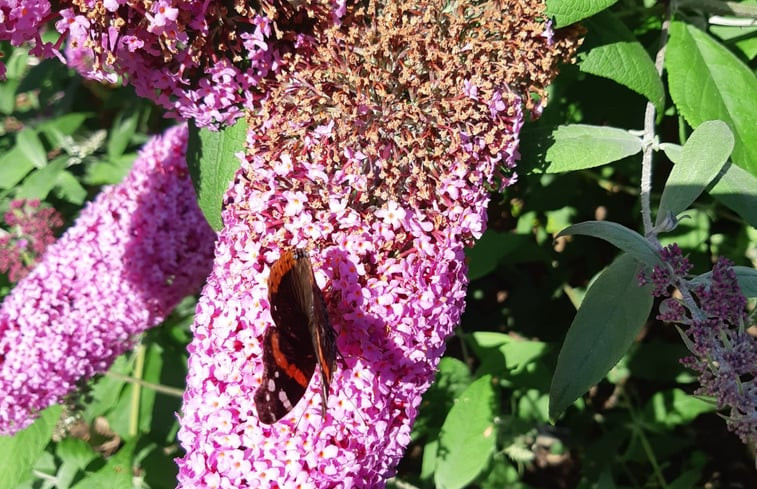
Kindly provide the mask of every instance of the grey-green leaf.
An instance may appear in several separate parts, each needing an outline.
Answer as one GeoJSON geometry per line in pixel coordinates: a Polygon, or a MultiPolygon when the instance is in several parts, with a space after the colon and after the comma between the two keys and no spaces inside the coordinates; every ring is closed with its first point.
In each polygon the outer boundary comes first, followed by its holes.
{"type": "Polygon", "coordinates": [[[623,254],[597,277],[589,289],[571,325],[559,355],[550,391],[550,417],[555,418],[593,385],[600,381],[628,350],[647,318],[653,303],[650,286],[638,287],[639,263],[629,254],[623,254]]]}
{"type": "Polygon", "coordinates": [[[719,173],[727,161],[734,147],[734,138],[726,123],[720,121],[706,121],[698,126],[684,145],[682,151],[680,159],[673,168],[664,187],[657,216],[658,226],[670,213],[674,216],[687,209],[712,182],[719,173]]]}
{"type": "MultiPolygon", "coordinates": [[[[708,191],[710,195],[740,215],[751,227],[757,227],[757,177],[756,177],[740,167],[728,162],[714,184],[708,191]]],[[[669,143],[664,143],[659,146],[669,159],[676,164],[682,161],[683,150],[680,145],[669,143]]]]}
{"type": "Polygon", "coordinates": [[[553,145],[547,150],[546,157],[548,164],[545,171],[549,173],[572,171],[600,166],[640,152],[641,148],[641,140],[627,131],[619,128],[578,124],[559,126],[552,134],[554,141],[553,145]]]}
{"type": "Polygon", "coordinates": [[[189,139],[187,151],[187,163],[198,198],[198,203],[211,227],[217,231],[223,227],[221,216],[223,198],[240,164],[235,154],[243,150],[247,127],[246,121],[242,117],[236,124],[217,132],[203,128],[199,129],[190,122],[189,131],[189,139]]]}
{"type": "Polygon", "coordinates": [[[735,145],[732,157],[735,163],[753,174],[757,174],[757,92],[757,76],[731,52],[704,32],[689,24],[672,21],[666,57],[670,94],[677,108],[691,126],[696,127],[706,120],[721,120],[727,123],[734,135],[735,145]]]}
{"type": "Polygon", "coordinates": [[[660,264],[660,260],[657,252],[653,246],[638,233],[620,224],[609,221],[587,221],[570,226],[558,233],[556,237],[568,235],[584,235],[596,237],[609,242],[632,256],[640,262],[650,266],[660,264]]]}
{"type": "Polygon", "coordinates": [[[555,27],[559,28],[579,21],[605,9],[614,4],[618,0],[547,0],[546,15],[555,18],[555,27]]]}
{"type": "Polygon", "coordinates": [[[757,227],[757,177],[738,166],[729,163],[726,168],[725,172],[721,175],[717,182],[709,191],[710,195],[737,213],[748,223],[753,227],[757,227]]]}
{"type": "Polygon", "coordinates": [[[488,465],[490,456],[494,452],[497,431],[494,425],[495,393],[491,376],[485,375],[474,382],[462,393],[450,410],[441,429],[435,478],[436,486],[441,489],[459,489],[465,487],[479,475],[488,465]]]}

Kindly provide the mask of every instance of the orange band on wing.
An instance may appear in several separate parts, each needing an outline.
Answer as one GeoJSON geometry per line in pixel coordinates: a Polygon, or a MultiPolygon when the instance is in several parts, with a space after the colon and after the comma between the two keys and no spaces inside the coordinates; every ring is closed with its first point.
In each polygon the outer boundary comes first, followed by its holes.
{"type": "Polygon", "coordinates": [[[268,283],[269,295],[269,300],[271,295],[277,293],[282,278],[286,273],[290,272],[294,265],[295,257],[291,251],[285,251],[282,255],[272,266],[269,273],[268,283]]]}
{"type": "Polygon", "coordinates": [[[319,362],[320,367],[324,375],[328,382],[330,382],[332,374],[329,364],[325,356],[323,349],[323,343],[320,336],[320,331],[316,330],[317,339],[316,343],[318,347],[317,355],[319,362]]]}
{"type": "Polygon", "coordinates": [[[280,350],[278,338],[278,334],[271,335],[271,344],[273,356],[276,365],[280,368],[290,377],[303,387],[306,388],[310,380],[305,376],[304,372],[295,365],[291,364],[287,361],[286,355],[280,350]]]}

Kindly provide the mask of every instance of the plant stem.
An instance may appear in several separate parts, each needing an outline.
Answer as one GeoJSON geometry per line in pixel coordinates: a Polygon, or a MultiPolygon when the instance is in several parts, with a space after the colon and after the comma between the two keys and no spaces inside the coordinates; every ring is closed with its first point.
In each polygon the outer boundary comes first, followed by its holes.
{"type": "MultiPolygon", "coordinates": [[[[131,397],[130,409],[129,432],[130,436],[136,437],[138,433],[139,416],[139,412],[141,392],[141,387],[140,383],[135,382],[131,397]]],[[[134,375],[135,379],[141,380],[143,374],[144,368],[145,347],[141,343],[136,347],[135,358],[134,375]]]]}
{"type": "Polygon", "coordinates": [[[159,384],[157,384],[132,377],[115,372],[107,372],[106,375],[115,379],[138,385],[157,392],[175,397],[182,398],[184,390],[178,388],[170,387],[159,384]]]}
{"type": "MultiPolygon", "coordinates": [[[[658,248],[660,247],[652,221],[650,198],[651,192],[652,170],[652,159],[655,143],[655,126],[656,110],[654,104],[648,100],[646,107],[644,119],[644,128],[642,162],[641,187],[640,197],[644,230],[645,236],[658,248]]],[[[655,67],[658,75],[662,76],[664,60],[670,22],[670,4],[667,4],[661,29],[660,38],[660,46],[655,59],[655,67]]]]}

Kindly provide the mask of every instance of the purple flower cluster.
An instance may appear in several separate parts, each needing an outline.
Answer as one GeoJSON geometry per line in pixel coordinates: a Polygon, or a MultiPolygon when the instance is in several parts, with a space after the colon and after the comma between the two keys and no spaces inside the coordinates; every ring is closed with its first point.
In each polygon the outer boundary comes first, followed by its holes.
{"type": "Polygon", "coordinates": [[[41,207],[39,200],[13,200],[10,205],[10,209],[4,214],[4,219],[7,230],[0,230],[0,273],[8,273],[9,282],[16,282],[25,276],[33,266],[36,260],[55,239],[54,230],[61,227],[63,223],[62,216],[53,208],[41,207]]]}
{"type": "Polygon", "coordinates": [[[59,401],[74,389],[78,382],[106,370],[117,356],[132,346],[136,335],[159,323],[181,298],[197,289],[209,271],[215,235],[205,221],[197,205],[185,161],[187,128],[179,127],[151,140],[141,152],[130,174],[120,184],[107,188],[83,210],[73,226],[55,243],[49,247],[37,266],[20,281],[0,306],[0,434],[12,434],[31,423],[37,412],[59,401]]]}
{"type": "Polygon", "coordinates": [[[683,359],[682,363],[699,373],[700,386],[695,393],[714,397],[719,408],[731,411],[726,418],[728,427],[740,437],[744,443],[757,444],[757,338],[746,332],[749,319],[746,308],[747,302],[739,287],[731,262],[721,257],[713,268],[710,279],[707,284],[690,287],[684,281],[680,285],[690,288],[692,302],[683,302],[680,297],[670,297],[670,286],[676,278],[682,279],[692,266],[683,256],[676,244],[663,249],[662,257],[666,265],[654,269],[652,273],[656,296],[666,297],[660,304],[657,319],[688,326],[682,333],[693,356],[683,359]]]}
{"type": "Polygon", "coordinates": [[[745,331],[749,320],[746,308],[746,300],[740,290],[731,263],[726,259],[720,258],[713,268],[711,281],[708,285],[698,287],[695,293],[705,318],[692,320],[687,332],[691,340],[690,347],[694,356],[684,359],[684,364],[699,372],[700,387],[696,394],[715,397],[719,408],[730,410],[726,420],[729,428],[733,431],[747,444],[757,445],[757,338],[745,331]]]}
{"type": "MultiPolygon", "coordinates": [[[[423,393],[433,380],[446,341],[462,315],[467,284],[464,248],[484,231],[489,192],[501,171],[511,177],[524,113],[519,87],[542,86],[536,79],[506,71],[509,58],[548,56],[547,41],[533,26],[541,10],[519,3],[516,17],[495,2],[468,5],[459,12],[447,12],[438,1],[416,0],[409,2],[371,2],[344,16],[354,23],[325,32],[326,41],[307,59],[293,58],[297,70],[270,90],[260,112],[250,115],[246,155],[229,194],[213,269],[197,307],[179,438],[187,455],[178,461],[180,487],[247,488],[382,488],[404,452],[423,393]],[[263,371],[262,338],[272,323],[267,286],[269,268],[285,249],[308,249],[342,356],[331,383],[326,416],[321,417],[320,376],[314,376],[303,399],[283,418],[272,426],[259,422],[254,409],[254,393],[261,386],[263,371]]],[[[556,57],[541,64],[552,67],[556,57]]]]}
{"type": "MultiPolygon", "coordinates": [[[[0,2],[0,40],[10,40],[13,45],[33,44],[32,54],[42,57],[62,56],[58,49],[66,38],[68,64],[87,77],[110,83],[118,83],[120,76],[133,85],[139,95],[151,99],[166,109],[168,117],[193,118],[198,126],[217,126],[230,123],[243,115],[245,108],[254,107],[263,94],[254,90],[261,80],[278,72],[292,51],[307,52],[316,43],[320,31],[339,22],[345,11],[346,0],[305,0],[301,2],[283,2],[264,0],[255,3],[181,0],[71,0],[61,11],[51,11],[50,1],[7,0],[0,2]],[[55,27],[62,35],[55,44],[42,42],[40,33],[50,20],[57,20],[55,27]]],[[[0,62],[0,78],[5,76],[5,66],[0,62]]]]}
{"type": "MultiPolygon", "coordinates": [[[[483,229],[488,195],[484,188],[493,172],[493,164],[460,173],[458,191],[468,204],[451,210],[441,197],[437,202],[443,213],[457,213],[454,225],[438,229],[433,224],[434,211],[406,207],[393,200],[384,203],[368,216],[350,206],[353,189],[370,187],[370,182],[356,174],[330,175],[305,155],[292,159],[284,154],[274,167],[258,157],[244,163],[242,177],[230,195],[232,202],[225,212],[225,228],[219,238],[215,265],[197,309],[180,435],[187,456],[179,462],[181,487],[377,487],[391,474],[410,439],[410,430],[423,393],[431,383],[446,340],[458,322],[464,306],[466,280],[463,249],[466,241],[483,229]],[[327,417],[320,418],[319,380],[313,380],[303,400],[290,414],[274,425],[260,424],[253,410],[253,394],[260,384],[263,371],[261,337],[272,324],[265,282],[270,265],[287,247],[311,247],[317,280],[326,293],[331,321],[339,333],[337,344],[344,358],[332,382],[327,417]],[[299,182],[311,189],[309,193],[291,188],[287,182],[299,182]]],[[[327,142],[314,142],[307,154],[312,154],[327,142]]]]}
{"type": "Polygon", "coordinates": [[[249,3],[238,2],[232,7],[229,2],[214,0],[197,1],[183,0],[134,1],[120,0],[73,0],[71,7],[61,11],[62,18],[55,24],[58,31],[68,35],[69,43],[67,53],[69,64],[88,77],[113,83],[124,75],[139,95],[151,99],[169,111],[167,117],[193,118],[197,126],[213,126],[230,123],[243,115],[245,107],[255,107],[255,99],[262,96],[254,90],[262,79],[278,71],[285,61],[286,54],[294,49],[307,50],[318,30],[339,21],[344,12],[345,0],[307,0],[299,3],[262,0],[255,8],[249,3]]]}
{"type": "Polygon", "coordinates": [[[691,269],[692,265],[687,258],[683,256],[682,251],[676,243],[674,243],[661,249],[660,256],[663,263],[653,267],[650,278],[642,271],[638,278],[641,286],[651,281],[654,286],[652,294],[656,297],[667,297],[670,293],[670,289],[676,279],[685,277],[691,269]]]}
{"type": "MultiPolygon", "coordinates": [[[[19,46],[25,43],[33,43],[31,54],[42,57],[50,57],[58,53],[52,44],[43,42],[41,38],[41,28],[50,14],[50,5],[49,1],[25,0],[1,0],[0,5],[0,41],[10,41],[13,46],[19,46]]],[[[5,78],[5,65],[0,62],[0,78],[5,78]]]]}

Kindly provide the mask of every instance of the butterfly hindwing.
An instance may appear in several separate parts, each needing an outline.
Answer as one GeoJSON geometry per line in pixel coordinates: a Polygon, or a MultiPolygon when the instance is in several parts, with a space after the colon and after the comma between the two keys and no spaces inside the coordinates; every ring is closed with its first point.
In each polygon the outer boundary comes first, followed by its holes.
{"type": "Polygon", "coordinates": [[[315,359],[311,345],[303,345],[303,338],[294,339],[289,335],[281,335],[278,328],[269,328],[265,334],[263,344],[264,375],[262,384],[255,394],[254,398],[259,419],[263,422],[269,424],[274,423],[287,414],[302,397],[306,390],[315,368],[315,359]],[[296,359],[298,363],[290,363],[290,359],[296,359]]]}

